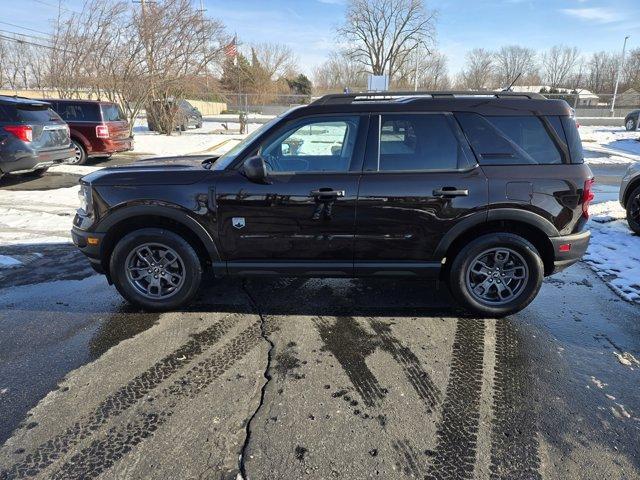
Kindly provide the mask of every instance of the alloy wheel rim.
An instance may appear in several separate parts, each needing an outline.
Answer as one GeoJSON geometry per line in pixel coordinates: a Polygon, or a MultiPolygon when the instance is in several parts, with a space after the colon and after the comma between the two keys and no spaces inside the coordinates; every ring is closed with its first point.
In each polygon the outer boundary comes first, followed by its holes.
{"type": "Polygon", "coordinates": [[[146,243],[137,247],[130,252],[125,261],[126,269],[126,276],[129,283],[137,292],[146,298],[154,300],[162,300],[172,297],[181,289],[185,281],[185,269],[183,260],[176,251],[165,245],[158,243],[146,243]]]}
{"type": "Polygon", "coordinates": [[[77,145],[74,144],[74,149],[75,155],[73,163],[79,163],[80,160],[82,155],[80,149],[77,145]]]}
{"type": "Polygon", "coordinates": [[[627,123],[627,130],[634,130],[634,125],[635,127],[633,120],[629,120],[627,123]]]}
{"type": "Polygon", "coordinates": [[[475,257],[470,263],[466,273],[466,285],[469,292],[476,300],[486,305],[497,306],[506,304],[514,300],[521,295],[529,279],[529,271],[527,263],[521,255],[512,249],[503,247],[496,247],[484,251],[475,257]]]}

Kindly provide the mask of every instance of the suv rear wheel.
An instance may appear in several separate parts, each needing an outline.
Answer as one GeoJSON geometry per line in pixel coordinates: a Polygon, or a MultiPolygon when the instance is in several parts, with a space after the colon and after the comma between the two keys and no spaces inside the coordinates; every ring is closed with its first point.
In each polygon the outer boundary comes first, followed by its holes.
{"type": "Polygon", "coordinates": [[[481,315],[500,317],[515,313],[526,307],[535,297],[540,289],[544,273],[543,263],[537,250],[529,241],[517,235],[509,233],[494,233],[481,236],[465,246],[454,258],[449,271],[449,286],[455,298],[468,309],[481,315]]]}
{"type": "Polygon", "coordinates": [[[626,130],[628,131],[632,131],[636,129],[636,124],[633,118],[629,118],[631,119],[628,119],[625,125],[626,130]]]}
{"type": "Polygon", "coordinates": [[[110,263],[110,273],[116,288],[127,300],[148,310],[161,311],[174,309],[186,304],[195,296],[201,283],[202,269],[197,253],[186,240],[173,232],[156,228],[145,228],[130,233],[118,242],[111,256],[110,263]]]}
{"type": "Polygon", "coordinates": [[[640,236],[640,186],[634,189],[628,199],[626,207],[627,219],[628,224],[632,231],[640,236]]]}
{"type": "Polygon", "coordinates": [[[74,159],[69,163],[77,165],[82,165],[86,163],[87,159],[87,154],[82,144],[75,140],[71,140],[75,151],[75,155],[74,159]]]}

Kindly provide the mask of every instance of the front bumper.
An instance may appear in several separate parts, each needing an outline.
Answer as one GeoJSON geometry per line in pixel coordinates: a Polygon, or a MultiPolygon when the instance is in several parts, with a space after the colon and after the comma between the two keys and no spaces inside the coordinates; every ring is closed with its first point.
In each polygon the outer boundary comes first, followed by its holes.
{"type": "Polygon", "coordinates": [[[101,249],[105,234],[101,233],[89,232],[80,229],[75,226],[76,220],[74,220],[74,226],[71,231],[73,243],[79,248],[82,253],[86,255],[90,262],[93,269],[97,272],[102,274],[106,273],[102,263],[101,253],[101,249]],[[90,240],[90,238],[95,240],[90,240]]]}
{"type": "Polygon", "coordinates": [[[554,267],[553,274],[561,271],[579,261],[585,253],[588,247],[591,235],[589,229],[581,232],[569,235],[550,238],[553,248],[555,257],[554,262],[554,267]],[[565,250],[567,245],[569,246],[569,251],[561,251],[562,246],[565,250]]]}

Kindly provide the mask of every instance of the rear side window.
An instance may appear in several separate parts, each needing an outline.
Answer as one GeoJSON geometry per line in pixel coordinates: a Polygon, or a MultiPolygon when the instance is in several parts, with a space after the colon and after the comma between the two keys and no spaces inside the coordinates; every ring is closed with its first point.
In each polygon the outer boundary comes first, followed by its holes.
{"type": "Polygon", "coordinates": [[[381,123],[378,171],[404,171],[455,170],[459,168],[469,166],[464,150],[455,133],[453,123],[445,114],[410,114],[406,115],[382,115],[381,123]]]}
{"type": "Polygon", "coordinates": [[[112,121],[121,121],[125,119],[124,115],[122,111],[118,105],[114,104],[102,104],[101,106],[103,121],[107,122],[112,121]]]}
{"type": "Polygon", "coordinates": [[[28,123],[47,123],[53,121],[60,121],[60,117],[52,109],[45,106],[17,105],[16,111],[17,119],[18,121],[28,123]]]}
{"type": "Polygon", "coordinates": [[[456,116],[475,151],[479,156],[479,164],[484,165],[550,164],[562,164],[562,154],[554,142],[541,119],[535,116],[483,116],[471,113],[458,113],[456,116]]]}
{"type": "Polygon", "coordinates": [[[88,103],[58,102],[58,112],[64,121],[73,122],[80,122],[84,121],[89,122],[101,122],[100,110],[98,104],[88,103]]]}
{"type": "Polygon", "coordinates": [[[584,159],[581,140],[575,120],[572,117],[564,116],[560,118],[566,136],[567,143],[571,158],[571,163],[576,164],[584,163],[584,159]]]}
{"type": "Polygon", "coordinates": [[[11,121],[15,121],[15,107],[8,105],[0,104],[0,122],[11,121]]]}

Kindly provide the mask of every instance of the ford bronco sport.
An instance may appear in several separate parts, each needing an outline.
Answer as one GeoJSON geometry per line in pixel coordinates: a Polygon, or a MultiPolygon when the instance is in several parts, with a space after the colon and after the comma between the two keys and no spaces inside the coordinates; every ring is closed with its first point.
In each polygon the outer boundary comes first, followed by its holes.
{"type": "Polygon", "coordinates": [[[581,143],[570,107],[563,100],[548,100],[538,94],[479,92],[388,93],[328,95],[273,119],[221,157],[172,157],[139,162],[131,166],[102,169],[81,179],[81,203],[72,230],[74,242],[127,300],[150,310],[174,309],[190,301],[196,294],[205,270],[211,269],[214,275],[268,275],[333,277],[382,276],[438,277],[447,283],[455,298],[465,307],[481,315],[503,316],[524,309],[537,295],[544,277],[577,262],[586,250],[590,236],[586,227],[593,175],[583,160],[581,143]]]}

